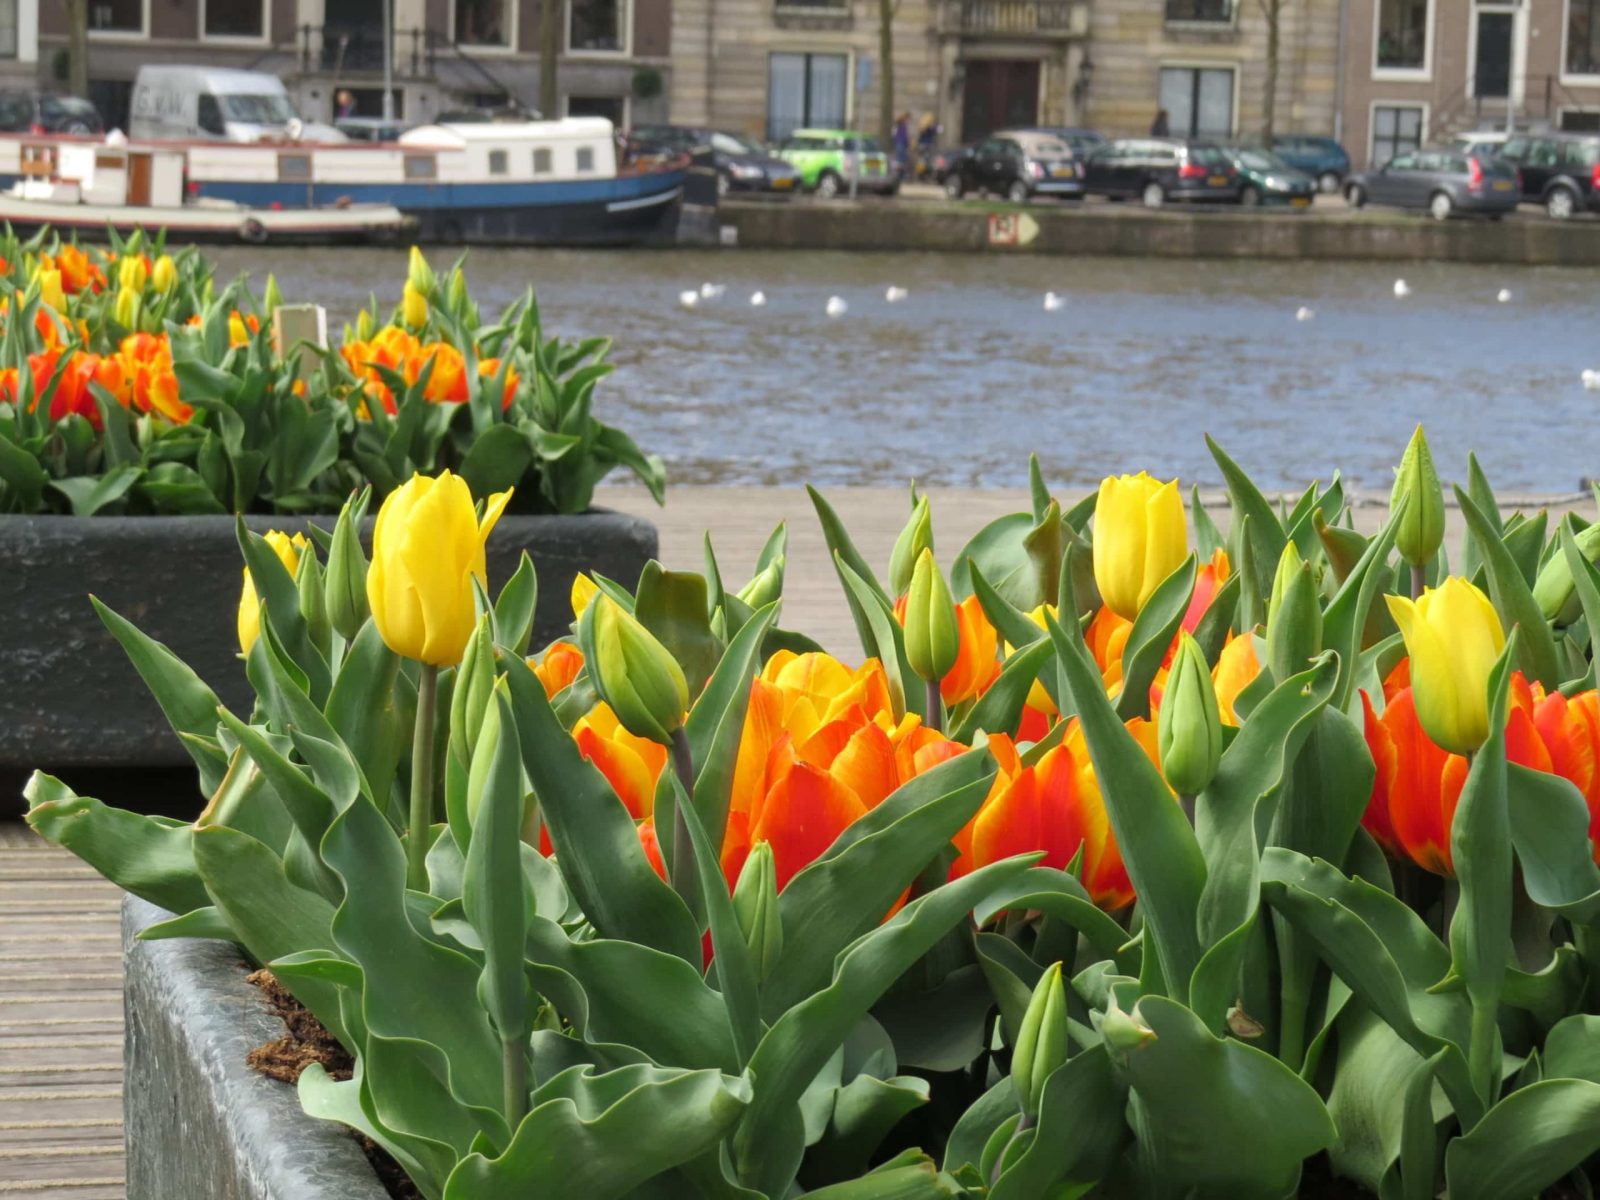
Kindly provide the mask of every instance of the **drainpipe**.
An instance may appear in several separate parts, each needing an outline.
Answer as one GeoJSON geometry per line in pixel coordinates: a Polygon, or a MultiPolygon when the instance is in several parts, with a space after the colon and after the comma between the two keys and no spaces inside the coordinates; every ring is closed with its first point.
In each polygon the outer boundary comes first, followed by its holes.
{"type": "Polygon", "coordinates": [[[1333,134],[1334,139],[1342,144],[1348,46],[1349,0],[1340,0],[1337,51],[1337,64],[1333,134]]]}
{"type": "Polygon", "coordinates": [[[705,61],[706,78],[705,89],[705,123],[714,127],[717,123],[714,115],[715,77],[714,54],[714,23],[716,0],[706,0],[707,7],[705,33],[705,61]]]}

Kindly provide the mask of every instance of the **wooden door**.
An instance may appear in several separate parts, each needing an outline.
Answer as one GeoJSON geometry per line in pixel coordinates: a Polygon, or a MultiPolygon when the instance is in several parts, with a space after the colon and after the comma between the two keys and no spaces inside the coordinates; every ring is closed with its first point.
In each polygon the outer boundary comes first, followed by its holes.
{"type": "Polygon", "coordinates": [[[962,141],[972,141],[999,129],[1032,126],[1037,122],[1040,64],[1037,60],[997,60],[975,59],[967,62],[964,87],[962,141]]]}
{"type": "Polygon", "coordinates": [[[128,158],[127,203],[131,205],[142,206],[149,204],[151,195],[151,156],[147,153],[130,152],[128,158]]]}

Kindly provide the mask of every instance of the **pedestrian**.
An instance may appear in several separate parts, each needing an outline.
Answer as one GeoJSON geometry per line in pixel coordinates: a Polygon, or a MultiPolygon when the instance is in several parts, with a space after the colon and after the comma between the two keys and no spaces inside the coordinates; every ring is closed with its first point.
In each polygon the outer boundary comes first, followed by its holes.
{"type": "Polygon", "coordinates": [[[916,141],[919,173],[925,175],[931,172],[933,159],[936,149],[939,129],[934,113],[925,111],[920,121],[916,141]]]}
{"type": "Polygon", "coordinates": [[[894,157],[902,179],[907,174],[911,137],[910,124],[910,113],[902,112],[895,121],[892,132],[892,145],[894,157]]]}
{"type": "Polygon", "coordinates": [[[339,89],[335,95],[336,113],[336,119],[342,120],[352,117],[355,112],[355,99],[352,92],[347,89],[339,89]]]}
{"type": "Polygon", "coordinates": [[[1169,115],[1167,109],[1161,108],[1157,113],[1150,127],[1150,136],[1157,137],[1164,137],[1169,136],[1169,115]]]}

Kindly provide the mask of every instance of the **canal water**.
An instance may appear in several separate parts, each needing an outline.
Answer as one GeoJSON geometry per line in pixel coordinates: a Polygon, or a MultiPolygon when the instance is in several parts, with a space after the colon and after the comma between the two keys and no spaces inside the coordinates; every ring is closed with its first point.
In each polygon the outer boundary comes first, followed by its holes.
{"type": "MultiPolygon", "coordinates": [[[[1265,488],[1295,488],[1338,467],[1359,487],[1383,488],[1414,423],[1424,421],[1443,474],[1462,479],[1470,448],[1500,491],[1569,491],[1600,472],[1600,392],[1583,389],[1582,371],[1600,368],[1600,275],[1593,271],[1435,264],[1227,262],[794,252],[474,250],[467,259],[472,292],[488,315],[532,285],[552,332],[614,337],[615,374],[599,386],[596,412],[666,459],[672,480],[683,483],[852,484],[1020,485],[1035,451],[1053,484],[1088,487],[1109,471],[1145,469],[1205,485],[1221,481],[1202,439],[1209,431],[1265,488]],[[679,293],[719,284],[723,294],[684,309],[679,293]],[[824,313],[834,295],[849,306],[840,318],[824,313]],[[903,302],[886,303],[888,286],[907,289],[903,302]],[[1397,299],[1393,285],[1403,275],[1412,294],[1397,299]],[[1045,292],[1061,296],[1057,310],[1045,311],[1045,292]]],[[[226,250],[215,253],[223,280],[240,271],[275,272],[287,300],[322,302],[341,325],[376,291],[386,307],[397,301],[406,261],[398,249],[226,250]]]]}

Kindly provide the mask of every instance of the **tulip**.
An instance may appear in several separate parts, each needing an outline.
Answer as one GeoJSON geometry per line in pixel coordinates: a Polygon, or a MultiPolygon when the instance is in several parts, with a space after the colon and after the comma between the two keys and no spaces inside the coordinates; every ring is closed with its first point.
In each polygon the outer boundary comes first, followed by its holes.
{"type": "MultiPolygon", "coordinates": [[[[1582,613],[1581,603],[1576,593],[1575,582],[1559,540],[1555,550],[1537,576],[1533,590],[1533,595],[1546,619],[1563,626],[1573,624],[1582,613]]],[[[1592,524],[1575,533],[1574,540],[1581,555],[1591,563],[1600,563],[1600,524],[1592,524]]]]}
{"type": "Polygon", "coordinates": [[[138,254],[126,254],[118,260],[118,282],[122,290],[138,293],[143,291],[148,278],[148,270],[144,258],[138,254]]]}
{"type": "Polygon", "coordinates": [[[1443,493],[1423,430],[1419,423],[1398,466],[1390,501],[1391,514],[1404,500],[1406,507],[1396,532],[1395,545],[1404,559],[1420,572],[1437,554],[1443,541],[1445,521],[1443,493]]]}
{"type": "MultiPolygon", "coordinates": [[[[151,273],[150,282],[155,291],[162,294],[169,292],[176,283],[176,264],[170,255],[163,254],[156,261],[151,273]]],[[[269,285],[271,281],[269,276],[269,285]]]]}
{"type": "Polygon", "coordinates": [[[598,586],[588,574],[580,572],[575,575],[570,590],[569,597],[574,619],[581,618],[592,600],[599,590],[598,586]]]}
{"type": "Polygon", "coordinates": [[[1179,646],[1168,678],[1158,716],[1159,756],[1167,782],[1181,796],[1194,797],[1207,787],[1216,773],[1222,749],[1221,722],[1211,672],[1198,643],[1188,633],[1179,633],[1179,646]]]}
{"type": "Polygon", "coordinates": [[[280,287],[273,273],[268,273],[263,294],[263,311],[271,317],[284,302],[280,287]]]}
{"type": "Polygon", "coordinates": [[[976,596],[969,596],[954,607],[960,646],[955,664],[942,678],[940,689],[944,704],[952,707],[978,697],[990,687],[1001,671],[1001,665],[997,657],[998,635],[976,596]]]}
{"type": "Polygon", "coordinates": [[[1024,1117],[1031,1121],[1037,1118],[1045,1085],[1050,1075],[1068,1060],[1068,1015],[1060,962],[1055,962],[1045,970],[1034,990],[1019,1029],[1011,1059],[1011,1075],[1024,1117]]]}
{"type": "Polygon", "coordinates": [[[1551,759],[1551,770],[1571,782],[1583,796],[1590,812],[1589,834],[1596,859],[1600,863],[1600,697],[1593,689],[1569,697],[1556,691],[1538,700],[1534,712],[1535,725],[1551,759]]]}
{"type": "Polygon", "coordinates": [[[755,611],[781,597],[786,563],[785,555],[777,555],[770,563],[736,592],[737,598],[755,611]]]}
{"type": "Polygon", "coordinates": [[[830,772],[800,758],[790,740],[784,738],[774,750],[767,765],[768,786],[749,808],[731,810],[721,860],[726,877],[737,879],[752,848],[763,841],[770,844],[774,860],[775,886],[780,892],[799,871],[825,853],[843,831],[868,810],[850,786],[830,772]]]}
{"type": "MultiPolygon", "coordinates": [[[[1048,718],[1056,716],[1057,710],[1048,690],[1040,680],[1036,679],[1031,686],[1026,703],[1027,707],[1042,713],[1048,718]]],[[[1030,621],[1042,629],[1047,629],[1046,617],[1057,619],[1058,611],[1055,605],[1042,604],[1026,614],[1030,621]]],[[[1007,658],[1014,652],[1015,648],[1006,642],[1003,652],[1007,658]]],[[[1054,670],[1053,664],[1047,664],[1045,670],[1054,670]]]]}
{"type": "Polygon", "coordinates": [[[1321,650],[1323,618],[1317,587],[1310,565],[1302,560],[1294,544],[1291,540],[1285,547],[1278,564],[1269,605],[1267,629],[1268,663],[1278,683],[1304,669],[1309,659],[1321,650]]]}
{"type": "MultiPolygon", "coordinates": [[[[515,399],[520,383],[519,373],[513,368],[507,368],[504,376],[502,398],[502,411],[508,410],[515,399]]],[[[494,379],[501,372],[502,362],[497,358],[483,358],[478,360],[478,375],[485,381],[494,379]]]]}
{"type": "Polygon", "coordinates": [[[512,495],[510,489],[490,497],[480,522],[466,481],[446,470],[435,479],[418,474],[383,500],[374,526],[372,559],[366,582],[368,603],[384,642],[399,655],[436,667],[452,666],[460,661],[475,624],[474,580],[486,585],[485,542],[512,495]]]}
{"type": "Polygon", "coordinates": [[[407,284],[415,290],[425,295],[431,295],[436,286],[436,277],[419,247],[413,245],[409,251],[407,284]]]}
{"type": "Polygon", "coordinates": [[[140,294],[136,291],[123,287],[117,294],[114,305],[114,316],[117,323],[127,329],[134,329],[137,325],[140,307],[140,294]]]}
{"type": "Polygon", "coordinates": [[[960,648],[955,609],[951,594],[930,550],[924,549],[917,561],[908,595],[905,628],[905,649],[907,661],[913,671],[929,685],[930,720],[936,720],[937,685],[955,665],[960,648]]]}
{"type": "Polygon", "coordinates": [[[66,305],[60,270],[39,270],[38,275],[41,302],[59,311],[65,311],[66,305]]]}
{"type": "Polygon", "coordinates": [[[1260,673],[1260,663],[1256,653],[1253,635],[1246,634],[1238,636],[1229,635],[1212,673],[1219,715],[1223,724],[1233,726],[1241,724],[1235,709],[1239,695],[1260,673]]]}
{"type": "Polygon", "coordinates": [[[732,904],[740,930],[749,949],[758,980],[763,980],[770,975],[782,953],[783,929],[778,903],[775,861],[771,845],[761,841],[752,849],[741,870],[733,891],[732,904]]]}
{"type": "Polygon", "coordinates": [[[458,751],[458,755],[467,766],[466,810],[469,823],[475,823],[493,774],[494,760],[501,740],[505,733],[499,704],[493,702],[493,683],[485,697],[489,701],[480,711],[480,725],[472,742],[464,751],[458,751]]]}
{"type": "Polygon", "coordinates": [[[325,578],[325,602],[331,624],[346,640],[354,640],[370,613],[366,589],[368,565],[356,528],[370,497],[370,489],[366,489],[358,498],[353,497],[341,509],[331,541],[325,578]]]}
{"type": "Polygon", "coordinates": [[[1143,472],[1136,476],[1108,477],[1101,482],[1095,509],[1093,547],[1094,578],[1105,604],[1121,617],[1131,621],[1158,586],[1182,564],[1188,553],[1184,511],[1176,480],[1163,484],[1143,472]]]}
{"type": "Polygon", "coordinates": [[[228,320],[229,340],[231,349],[248,345],[251,339],[260,329],[260,319],[254,314],[242,314],[237,311],[230,313],[228,320]]]}
{"type": "Polygon", "coordinates": [[[1452,576],[1414,601],[1398,596],[1386,596],[1389,610],[1401,633],[1407,649],[1418,718],[1430,738],[1445,750],[1462,755],[1474,753],[1489,736],[1488,683],[1490,674],[1505,645],[1500,619],[1487,597],[1469,582],[1452,576]]]}
{"type": "Polygon", "coordinates": [[[623,726],[633,733],[668,747],[683,723],[689,704],[688,686],[681,667],[669,651],[646,627],[609,596],[600,596],[584,619],[592,619],[593,655],[590,674],[601,698],[608,703],[623,726]]]}
{"type": "Polygon", "coordinates": [[[651,739],[634,735],[624,727],[612,709],[602,701],[573,726],[572,735],[581,754],[603,774],[634,819],[649,818],[653,812],[656,788],[668,758],[668,750],[651,739]]]}
{"type": "Polygon", "coordinates": [[[896,597],[903,596],[909,591],[915,567],[923,551],[932,549],[931,508],[926,495],[918,498],[908,521],[898,536],[891,554],[889,569],[890,593],[896,597]]]}
{"type": "Polygon", "coordinates": [[[583,668],[584,660],[582,652],[575,644],[565,641],[556,641],[547,648],[541,661],[531,667],[545,690],[547,698],[551,699],[571,685],[583,668]]]}
{"type": "Polygon", "coordinates": [[[409,329],[420,329],[427,321],[429,307],[427,297],[408,281],[403,289],[402,312],[402,321],[409,329]]]}
{"type": "MultiPolygon", "coordinates": [[[[250,572],[247,566],[243,571],[243,581],[237,615],[237,635],[241,653],[248,657],[260,634],[260,616],[261,604],[250,572]]],[[[297,533],[292,536],[282,531],[270,530],[263,537],[292,579],[297,574],[301,556],[309,546],[305,535],[297,533]]]]}
{"type": "Polygon", "coordinates": [[[424,393],[424,398],[433,403],[463,403],[468,399],[465,359],[459,350],[443,342],[433,342],[421,348],[421,361],[417,367],[417,377],[420,378],[422,365],[432,363],[424,393]]]}

